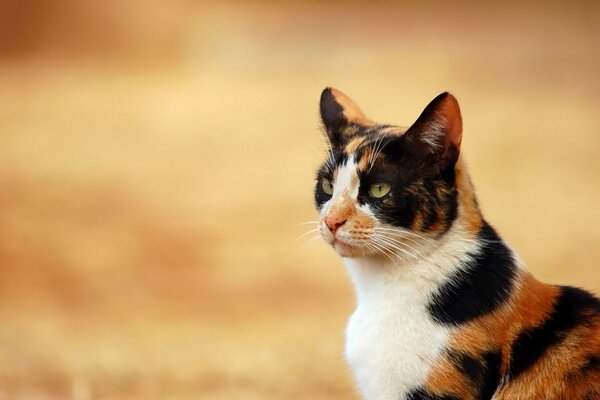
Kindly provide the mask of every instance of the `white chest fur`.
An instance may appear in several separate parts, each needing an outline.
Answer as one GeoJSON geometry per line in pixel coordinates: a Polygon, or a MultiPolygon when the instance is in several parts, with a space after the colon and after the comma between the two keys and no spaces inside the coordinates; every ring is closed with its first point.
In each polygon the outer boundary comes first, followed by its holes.
{"type": "Polygon", "coordinates": [[[436,356],[442,351],[449,336],[450,330],[433,322],[426,311],[427,299],[436,285],[434,277],[416,278],[409,268],[401,272],[396,269],[392,272],[380,265],[372,264],[365,260],[346,259],[345,263],[356,287],[358,304],[349,321],[346,332],[346,356],[364,399],[369,400],[403,400],[409,391],[425,383],[427,375],[436,356]]]}
{"type": "Polygon", "coordinates": [[[426,252],[426,258],[398,265],[371,258],[345,258],[344,261],[356,290],[357,306],[349,321],[346,332],[346,357],[352,369],[359,388],[365,400],[402,400],[412,390],[424,384],[436,358],[443,350],[453,329],[434,322],[426,308],[432,294],[472,257],[479,249],[479,242],[464,234],[460,225],[455,224],[436,248],[426,252]]]}
{"type": "Polygon", "coordinates": [[[438,241],[425,240],[419,249],[419,257],[409,259],[390,257],[386,262],[386,257],[343,258],[356,292],[357,306],[348,323],[346,331],[346,356],[364,400],[404,400],[410,391],[424,385],[436,359],[445,348],[452,331],[451,327],[435,323],[427,309],[431,296],[459,270],[479,252],[480,244],[473,235],[465,231],[461,223],[454,223],[450,230],[438,241]]]}

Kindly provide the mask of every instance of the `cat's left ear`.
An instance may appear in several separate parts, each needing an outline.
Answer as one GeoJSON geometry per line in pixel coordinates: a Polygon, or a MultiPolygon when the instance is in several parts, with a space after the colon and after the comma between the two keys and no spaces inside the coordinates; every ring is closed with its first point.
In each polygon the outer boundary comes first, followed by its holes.
{"type": "Polygon", "coordinates": [[[462,118],[458,102],[452,94],[444,92],[431,101],[413,125],[403,135],[410,150],[413,155],[422,158],[442,169],[454,164],[458,158],[462,139],[462,118]]]}
{"type": "Polygon", "coordinates": [[[337,147],[344,145],[356,132],[355,126],[365,126],[373,124],[350,98],[337,89],[327,87],[323,91],[320,98],[320,112],[322,121],[332,146],[337,147]]]}

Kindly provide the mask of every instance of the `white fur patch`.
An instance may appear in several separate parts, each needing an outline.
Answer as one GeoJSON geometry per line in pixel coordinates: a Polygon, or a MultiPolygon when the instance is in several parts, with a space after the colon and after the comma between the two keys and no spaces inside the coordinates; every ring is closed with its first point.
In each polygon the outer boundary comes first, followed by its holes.
{"type": "Polygon", "coordinates": [[[334,190],[331,201],[334,202],[345,193],[353,199],[357,198],[359,187],[358,183],[357,166],[353,155],[348,158],[345,164],[338,168],[334,186],[334,190]]]}

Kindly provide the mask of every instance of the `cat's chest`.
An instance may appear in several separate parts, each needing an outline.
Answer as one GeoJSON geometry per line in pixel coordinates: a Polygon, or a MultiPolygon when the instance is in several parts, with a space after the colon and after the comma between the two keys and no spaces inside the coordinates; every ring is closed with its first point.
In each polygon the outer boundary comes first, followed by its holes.
{"type": "Polygon", "coordinates": [[[433,322],[427,312],[426,302],[421,293],[406,293],[400,296],[392,296],[388,298],[384,295],[369,302],[368,306],[359,305],[348,322],[346,333],[346,356],[365,400],[403,400],[409,391],[424,384],[433,362],[443,349],[449,335],[449,330],[433,322]]]}

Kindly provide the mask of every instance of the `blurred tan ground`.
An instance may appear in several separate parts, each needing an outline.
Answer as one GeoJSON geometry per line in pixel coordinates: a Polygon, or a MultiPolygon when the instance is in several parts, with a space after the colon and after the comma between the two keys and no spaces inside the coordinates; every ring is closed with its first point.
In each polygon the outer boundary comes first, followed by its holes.
{"type": "Polygon", "coordinates": [[[410,124],[434,95],[451,89],[461,101],[465,121],[464,148],[486,215],[541,279],[599,289],[600,197],[600,41],[599,8],[591,4],[486,6],[413,6],[382,3],[206,4],[181,1],[79,2],[74,0],[14,2],[0,1],[0,399],[356,399],[342,356],[344,323],[353,306],[352,292],[339,259],[321,242],[295,238],[310,228],[295,224],[313,219],[312,180],[323,147],[318,135],[317,102],[322,87],[333,84],[353,97],[374,120],[410,124]]]}

